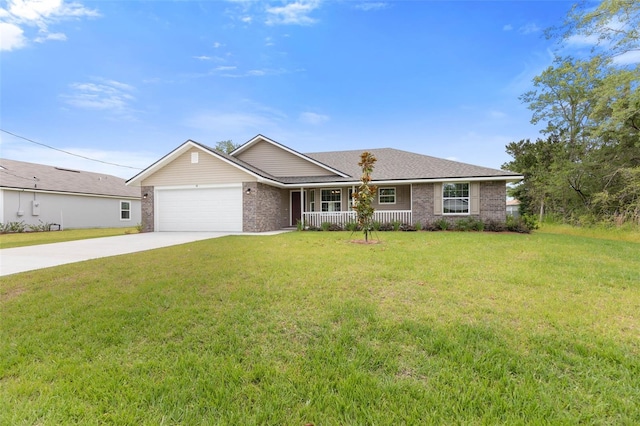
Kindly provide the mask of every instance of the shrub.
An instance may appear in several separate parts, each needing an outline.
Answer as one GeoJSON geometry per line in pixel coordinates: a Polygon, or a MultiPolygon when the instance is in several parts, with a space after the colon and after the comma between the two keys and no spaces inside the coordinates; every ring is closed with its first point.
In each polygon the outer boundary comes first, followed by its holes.
{"type": "Polygon", "coordinates": [[[470,217],[468,218],[459,219],[454,225],[454,229],[460,231],[483,231],[485,226],[483,220],[471,217],[470,217]]]}
{"type": "Polygon", "coordinates": [[[46,222],[42,222],[42,220],[39,220],[39,224],[29,225],[28,226],[29,230],[33,232],[42,232],[49,231],[52,224],[46,222]]]}
{"type": "Polygon", "coordinates": [[[372,226],[374,231],[376,231],[380,230],[381,226],[382,226],[381,222],[377,221],[373,221],[373,222],[372,226]]]}
{"type": "Polygon", "coordinates": [[[342,231],[343,229],[343,227],[339,224],[335,223],[331,223],[328,229],[330,231],[342,231]]]}
{"type": "Polygon", "coordinates": [[[492,220],[488,220],[484,225],[484,230],[488,232],[503,232],[507,230],[506,224],[503,222],[492,220]]]}
{"type": "Polygon", "coordinates": [[[401,227],[402,223],[400,221],[396,220],[394,220],[391,224],[394,232],[395,231],[399,231],[401,227]]]}
{"type": "Polygon", "coordinates": [[[359,230],[358,222],[350,221],[346,223],[345,228],[348,231],[355,232],[359,230]]]}
{"type": "Polygon", "coordinates": [[[444,218],[440,218],[434,222],[435,228],[437,230],[439,230],[446,231],[450,226],[449,222],[445,219],[444,218]]]}
{"type": "Polygon", "coordinates": [[[423,230],[428,231],[436,231],[438,230],[437,226],[433,223],[426,222],[423,227],[423,230]]]}
{"type": "Polygon", "coordinates": [[[379,226],[379,231],[391,231],[394,229],[392,224],[387,222],[388,223],[384,223],[379,226]]]}
{"type": "Polygon", "coordinates": [[[420,222],[416,222],[414,226],[416,231],[421,231],[423,228],[421,223],[420,222]]]}
{"type": "Polygon", "coordinates": [[[322,222],[321,225],[321,229],[324,231],[329,231],[329,229],[331,226],[331,222],[322,222]]]}
{"type": "Polygon", "coordinates": [[[412,231],[416,231],[416,227],[413,225],[405,223],[404,223],[400,225],[399,229],[402,231],[406,231],[410,232],[412,231]]]}
{"type": "Polygon", "coordinates": [[[530,233],[532,229],[537,229],[537,225],[535,217],[527,215],[523,215],[515,219],[513,216],[507,216],[506,229],[512,232],[525,233],[530,233]]]}
{"type": "Polygon", "coordinates": [[[4,224],[0,224],[0,233],[20,233],[25,232],[26,228],[24,221],[19,221],[21,222],[8,222],[4,224]]]}

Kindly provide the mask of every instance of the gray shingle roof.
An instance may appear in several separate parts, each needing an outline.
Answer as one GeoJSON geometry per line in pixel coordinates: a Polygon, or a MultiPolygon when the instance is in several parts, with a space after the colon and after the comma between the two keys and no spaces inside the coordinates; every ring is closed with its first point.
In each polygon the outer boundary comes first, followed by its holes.
{"type": "Polygon", "coordinates": [[[105,174],[83,171],[73,170],[51,166],[5,159],[0,159],[0,187],[26,189],[32,189],[70,193],[125,197],[140,197],[140,189],[135,187],[129,187],[125,185],[125,180],[115,176],[105,174]]]}
{"type": "Polygon", "coordinates": [[[358,165],[362,152],[367,151],[373,154],[377,158],[372,175],[373,181],[451,178],[491,177],[500,176],[520,176],[515,173],[438,158],[391,148],[325,152],[304,154],[314,159],[359,179],[361,171],[358,165]]]}

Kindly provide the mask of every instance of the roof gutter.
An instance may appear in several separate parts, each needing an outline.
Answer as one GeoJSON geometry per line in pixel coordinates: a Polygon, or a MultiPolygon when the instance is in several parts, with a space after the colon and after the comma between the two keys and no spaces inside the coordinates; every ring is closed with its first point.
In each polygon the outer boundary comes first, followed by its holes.
{"type": "MultiPolygon", "coordinates": [[[[495,181],[516,182],[523,180],[525,176],[518,175],[514,176],[502,176],[480,177],[467,177],[445,178],[414,179],[400,180],[377,180],[370,181],[372,185],[410,184],[429,183],[452,182],[480,182],[495,181]]],[[[283,183],[265,179],[260,179],[257,181],[263,183],[283,188],[298,188],[302,187],[311,188],[315,188],[333,186],[341,186],[358,185],[362,182],[358,180],[350,181],[332,181],[308,183],[303,182],[297,183],[283,183]]]]}

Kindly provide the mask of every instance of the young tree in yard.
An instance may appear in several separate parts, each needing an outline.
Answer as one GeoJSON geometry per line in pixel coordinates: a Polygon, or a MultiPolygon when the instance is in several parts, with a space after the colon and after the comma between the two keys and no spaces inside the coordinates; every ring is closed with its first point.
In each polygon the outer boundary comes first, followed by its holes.
{"type": "Polygon", "coordinates": [[[362,170],[361,182],[356,192],[353,193],[353,209],[355,210],[358,224],[363,231],[367,242],[370,234],[373,228],[373,218],[374,210],[371,204],[375,198],[376,186],[370,184],[371,180],[371,175],[374,165],[377,160],[370,152],[362,152],[359,164],[362,170]]]}

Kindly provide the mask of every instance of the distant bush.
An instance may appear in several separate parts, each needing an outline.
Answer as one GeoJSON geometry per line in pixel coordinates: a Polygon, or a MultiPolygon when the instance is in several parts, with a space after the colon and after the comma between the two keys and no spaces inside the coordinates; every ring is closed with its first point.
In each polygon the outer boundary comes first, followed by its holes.
{"type": "Polygon", "coordinates": [[[529,233],[533,230],[538,228],[537,222],[535,217],[525,214],[517,218],[510,216],[512,215],[507,216],[506,227],[508,231],[522,233],[529,233]]]}

